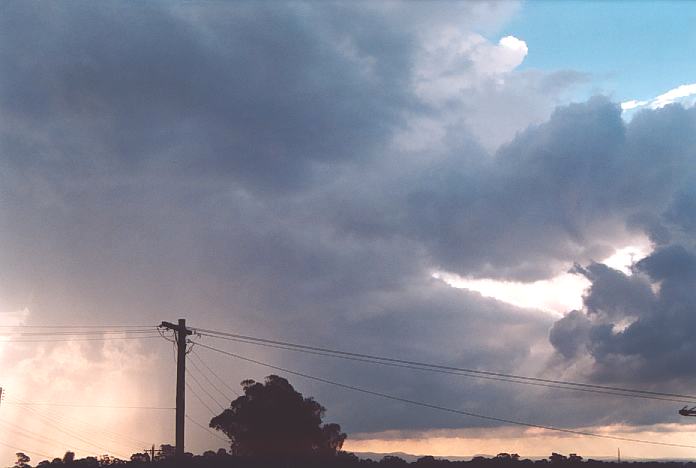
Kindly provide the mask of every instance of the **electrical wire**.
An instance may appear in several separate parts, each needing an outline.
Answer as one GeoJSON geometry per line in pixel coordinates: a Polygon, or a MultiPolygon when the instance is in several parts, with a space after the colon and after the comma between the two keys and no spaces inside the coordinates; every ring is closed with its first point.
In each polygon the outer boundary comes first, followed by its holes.
{"type": "MultiPolygon", "coordinates": [[[[161,327],[157,327],[158,335],[165,340],[172,343],[175,343],[175,339],[172,337],[170,338],[166,336],[164,331],[161,327]]],[[[173,331],[172,334],[174,333],[173,331]]]]}
{"type": "MultiPolygon", "coordinates": [[[[223,379],[209,366],[205,362],[198,354],[194,349],[192,353],[207,370],[227,388],[234,393],[238,397],[242,395],[237,391],[231,386],[223,379]]],[[[226,398],[232,400],[232,398],[230,398],[225,394],[219,390],[221,394],[226,395],[226,398]]]]}
{"type": "Polygon", "coordinates": [[[80,441],[97,448],[110,452],[111,450],[93,442],[75,431],[72,428],[64,427],[66,424],[62,416],[55,414],[47,414],[38,412],[36,409],[29,407],[23,407],[23,409],[42,419],[51,426],[63,433],[80,441]]]}
{"type": "Polygon", "coordinates": [[[225,406],[221,403],[206,389],[189,369],[186,369],[186,372],[189,377],[191,377],[201,390],[214,402],[223,410],[225,409],[225,406]]]}
{"type": "Polygon", "coordinates": [[[59,440],[50,438],[38,433],[21,427],[8,421],[0,420],[0,425],[9,426],[9,431],[15,431],[19,435],[40,443],[50,442],[48,443],[56,444],[63,449],[68,449],[74,451],[81,451],[89,453],[91,450],[71,445],[59,440]]]}
{"type": "Polygon", "coordinates": [[[266,363],[203,344],[197,343],[201,347],[232,357],[289,374],[353,391],[380,397],[382,398],[436,410],[497,422],[552,431],[584,436],[654,445],[696,449],[696,445],[679,444],[616,436],[594,433],[586,431],[562,428],[491,416],[456,409],[400,397],[326,379],[295,371],[266,363]]]}
{"type": "Polygon", "coordinates": [[[0,325],[0,328],[18,328],[23,329],[23,328],[46,329],[64,329],[68,328],[77,329],[87,329],[91,328],[106,329],[131,329],[136,328],[140,329],[145,328],[154,328],[157,326],[149,324],[147,325],[0,325]]]}
{"type": "Polygon", "coordinates": [[[87,408],[123,409],[161,410],[174,410],[177,408],[171,407],[145,406],[129,405],[100,405],[90,404],[68,403],[42,402],[27,402],[11,401],[5,403],[11,405],[32,407],[30,406],[47,406],[64,407],[87,408]]]}
{"type": "Polygon", "coordinates": [[[22,453],[26,453],[31,454],[38,455],[41,457],[43,457],[48,460],[52,458],[52,456],[38,451],[31,450],[27,450],[8,444],[4,442],[0,441],[0,445],[1,445],[17,450],[22,453]]]}
{"type": "Polygon", "coordinates": [[[121,335],[144,334],[153,333],[157,330],[154,328],[147,329],[121,330],[100,330],[90,331],[86,330],[66,331],[33,332],[0,332],[0,336],[25,336],[29,337],[34,336],[69,336],[110,335],[117,334],[121,335]]]}
{"type": "Polygon", "coordinates": [[[213,416],[217,416],[216,412],[209,407],[204,401],[186,381],[186,387],[198,400],[213,416]]]}
{"type": "Polygon", "coordinates": [[[203,333],[201,336],[223,339],[235,342],[249,344],[271,348],[293,351],[308,354],[336,358],[346,360],[399,368],[403,368],[435,373],[464,376],[487,380],[515,383],[520,384],[540,387],[560,389],[597,394],[615,395],[616,396],[683,403],[686,402],[682,399],[668,398],[655,396],[623,393],[613,391],[564,386],[557,384],[550,384],[538,382],[521,380],[516,380],[511,378],[497,377],[470,373],[465,371],[452,371],[441,369],[383,361],[372,359],[355,357],[308,350],[286,346],[251,341],[227,337],[215,336],[203,333]]]}
{"type": "Polygon", "coordinates": [[[579,388],[603,391],[596,393],[617,392],[622,396],[628,396],[643,395],[643,397],[670,397],[680,399],[676,400],[667,399],[667,401],[676,401],[681,402],[696,401],[696,396],[672,393],[627,388],[560,380],[549,379],[458,367],[386,357],[382,356],[351,352],[268,339],[198,328],[191,328],[203,336],[213,337],[233,341],[243,340],[251,344],[260,343],[313,352],[318,353],[325,353],[330,356],[346,356],[356,360],[360,359],[427,368],[460,373],[463,375],[470,374],[509,379],[508,382],[522,383],[526,381],[548,384],[554,384],[556,388],[575,390],[579,388]]]}
{"type": "Polygon", "coordinates": [[[224,442],[228,443],[231,441],[220,436],[209,428],[198,422],[187,414],[184,416],[191,422],[195,425],[204,430],[216,438],[224,442]]]}
{"type": "MultiPolygon", "coordinates": [[[[56,411],[46,408],[44,412],[55,417],[59,417],[71,420],[90,431],[94,431],[95,430],[106,435],[106,437],[121,445],[135,446],[139,447],[144,445],[148,445],[149,443],[125,434],[101,427],[78,418],[70,414],[57,413],[56,411]]],[[[14,402],[10,402],[11,405],[14,402]]]]}
{"type": "MultiPolygon", "coordinates": [[[[207,383],[221,395],[225,401],[232,401],[232,398],[230,398],[216,386],[200,368],[196,364],[194,360],[190,360],[189,362],[196,370],[206,381],[207,383]]],[[[226,405],[220,405],[224,408],[226,405]]],[[[200,360],[198,356],[195,357],[200,360]]],[[[216,402],[218,402],[216,398],[216,402]]]]}
{"type": "Polygon", "coordinates": [[[101,427],[74,417],[75,416],[63,414],[63,418],[68,419],[75,422],[77,425],[90,431],[96,431],[102,433],[103,436],[118,444],[130,447],[136,447],[139,449],[140,447],[149,445],[149,443],[125,434],[101,427]]]}
{"type": "Polygon", "coordinates": [[[51,426],[60,432],[89,445],[113,454],[122,459],[127,459],[128,457],[123,455],[97,443],[93,442],[75,431],[61,426],[64,422],[59,419],[61,418],[47,416],[40,413],[30,407],[26,407],[27,410],[46,421],[51,426]]]}
{"type": "Polygon", "coordinates": [[[137,340],[159,338],[161,337],[158,335],[153,335],[149,336],[133,336],[111,337],[101,337],[79,338],[51,339],[0,339],[0,343],[39,343],[62,342],[73,342],[96,341],[128,340],[137,340]]]}

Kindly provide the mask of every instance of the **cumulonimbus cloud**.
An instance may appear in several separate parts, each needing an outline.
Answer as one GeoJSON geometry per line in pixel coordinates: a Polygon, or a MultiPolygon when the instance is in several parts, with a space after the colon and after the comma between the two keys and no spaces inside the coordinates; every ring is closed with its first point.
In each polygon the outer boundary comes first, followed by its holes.
{"type": "MultiPolygon", "coordinates": [[[[622,119],[620,106],[603,97],[555,108],[564,90],[585,78],[576,72],[517,71],[515,67],[524,56],[523,39],[489,42],[469,28],[452,41],[476,37],[475,46],[450,55],[437,76],[424,75],[422,65],[438,58],[427,49],[431,32],[453,27],[452,19],[434,7],[428,34],[400,22],[399,8],[372,11],[316,4],[219,6],[214,12],[192,5],[92,5],[12,3],[0,19],[0,58],[8,71],[0,79],[0,202],[2,293],[10,311],[30,307],[32,321],[152,321],[187,316],[190,322],[315,343],[471,367],[538,372],[555,345],[566,360],[591,355],[599,366],[589,375],[598,379],[614,357],[636,356],[655,365],[671,358],[665,372],[690,354],[660,342],[688,322],[686,315],[667,314],[689,297],[682,279],[660,272],[689,259],[693,248],[695,109],[675,106],[640,112],[628,123],[622,119]],[[520,309],[451,288],[430,276],[434,268],[476,277],[529,281],[553,276],[579,262],[594,282],[585,305],[598,311],[576,311],[555,325],[547,314],[520,309]],[[658,250],[636,268],[649,277],[625,278],[591,264],[637,233],[650,235],[658,250]],[[638,317],[622,334],[607,334],[607,324],[621,316],[638,317]],[[666,318],[654,332],[642,325],[666,318]],[[485,69],[485,58],[497,60],[495,69],[485,69]],[[622,297],[604,297],[605,291],[622,292],[622,297]],[[650,288],[656,281],[663,285],[658,294],[650,288]]],[[[560,425],[591,424],[620,416],[619,406],[595,401],[572,415],[560,403],[574,398],[448,378],[343,365],[254,349],[256,355],[327,376],[430,401],[451,402],[479,411],[519,411],[532,420],[560,425]]],[[[371,410],[355,412],[352,401],[327,389],[310,387],[349,432],[462,426],[462,419],[407,411],[400,405],[360,401],[371,410]]],[[[168,392],[165,370],[158,369],[148,383],[168,392]]],[[[648,404],[635,418],[664,419],[648,404]]]]}

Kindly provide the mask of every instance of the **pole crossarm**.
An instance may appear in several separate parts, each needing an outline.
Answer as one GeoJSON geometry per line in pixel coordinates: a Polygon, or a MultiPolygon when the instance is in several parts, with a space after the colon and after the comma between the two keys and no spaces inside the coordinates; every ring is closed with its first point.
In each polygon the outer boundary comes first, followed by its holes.
{"type": "Polygon", "coordinates": [[[170,329],[176,332],[181,332],[182,330],[185,335],[192,335],[193,331],[185,327],[185,319],[183,325],[183,330],[181,327],[181,320],[180,320],[178,325],[170,322],[164,321],[161,322],[160,327],[163,328],[170,329]]]}

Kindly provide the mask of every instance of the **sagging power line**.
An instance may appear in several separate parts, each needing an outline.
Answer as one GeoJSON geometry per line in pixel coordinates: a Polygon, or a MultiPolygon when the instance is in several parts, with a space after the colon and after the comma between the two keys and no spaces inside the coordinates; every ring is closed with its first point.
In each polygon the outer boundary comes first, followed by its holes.
{"type": "Polygon", "coordinates": [[[136,327],[124,326],[120,328],[110,327],[89,327],[85,328],[62,326],[53,329],[46,326],[4,326],[0,331],[0,343],[40,343],[86,341],[134,340],[139,339],[153,339],[158,337],[157,328],[153,326],[145,327],[136,327]],[[25,331],[26,328],[43,331],[25,331]]]}
{"type": "MultiPolygon", "coordinates": [[[[189,342],[216,352],[283,372],[349,390],[426,408],[503,423],[586,436],[640,443],[687,448],[696,448],[691,445],[651,441],[531,423],[470,412],[375,391],[291,370],[200,343],[187,340],[188,336],[194,334],[200,337],[222,339],[235,342],[372,364],[471,377],[513,383],[633,398],[643,398],[666,401],[696,401],[696,396],[631,388],[535,377],[445,365],[335,349],[200,328],[187,328],[185,319],[180,319],[178,324],[163,322],[159,327],[143,326],[30,326],[1,327],[9,330],[4,333],[0,329],[0,336],[17,337],[21,339],[3,340],[15,342],[32,341],[63,341],[168,338],[162,334],[162,329],[172,331],[177,354],[177,388],[176,407],[166,407],[131,405],[97,405],[45,402],[32,402],[18,403],[27,406],[56,406],[131,409],[176,410],[176,454],[181,457],[184,452],[184,421],[192,419],[185,413],[185,388],[189,390],[214,417],[215,412],[185,380],[186,373],[190,375],[203,393],[224,410],[224,405],[208,391],[205,385],[186,369],[185,363],[189,342]],[[24,327],[42,331],[23,331],[24,327]],[[61,338],[49,338],[56,335],[61,338]]],[[[192,361],[194,368],[204,379],[208,386],[227,399],[227,394],[210,379],[207,374],[192,361]]],[[[228,389],[238,395],[197,353],[192,353],[205,369],[228,389]]]]}
{"type": "MultiPolygon", "coordinates": [[[[234,399],[219,388],[196,364],[192,359],[191,363],[194,367],[204,379],[208,382],[210,386],[218,392],[223,397],[225,401],[231,401],[234,399]]],[[[198,355],[193,349],[191,355],[195,357],[203,366],[206,370],[221,382],[237,396],[241,395],[233,389],[206,364],[198,355]]]]}
{"type": "Polygon", "coordinates": [[[76,342],[99,341],[103,341],[134,340],[151,339],[160,338],[160,335],[150,335],[144,336],[140,335],[138,336],[117,336],[101,337],[79,338],[75,338],[53,339],[49,338],[43,339],[0,339],[0,343],[42,343],[65,342],[76,342]]]}
{"type": "Polygon", "coordinates": [[[134,405],[112,405],[90,404],[72,403],[50,402],[35,402],[27,401],[29,402],[10,401],[5,404],[20,406],[48,406],[61,407],[84,408],[119,409],[131,409],[154,410],[175,410],[175,407],[148,406],[134,405]]]}
{"type": "Polygon", "coordinates": [[[40,329],[105,329],[135,329],[156,328],[156,326],[151,324],[145,324],[143,325],[0,325],[0,328],[27,329],[25,328],[40,329]]]}
{"type": "Polygon", "coordinates": [[[582,391],[589,391],[593,393],[602,393],[619,396],[681,402],[690,401],[696,402],[696,395],[690,395],[594,384],[511,374],[478,369],[465,368],[361,353],[352,352],[269,339],[199,328],[193,328],[199,335],[264,346],[279,346],[283,349],[363,362],[378,363],[421,370],[432,369],[445,373],[455,373],[459,375],[494,377],[494,380],[503,379],[507,382],[524,384],[537,383],[559,389],[582,391]]]}
{"type": "Polygon", "coordinates": [[[696,445],[680,444],[601,434],[585,431],[562,428],[553,426],[530,423],[521,421],[484,415],[420,401],[408,399],[385,393],[371,390],[318,377],[308,374],[273,365],[203,344],[197,342],[198,346],[241,360],[269,368],[278,371],[338,387],[345,389],[399,402],[450,413],[509,424],[577,435],[637,443],[664,446],[696,449],[696,445]]]}
{"type": "Polygon", "coordinates": [[[64,331],[30,332],[0,332],[0,336],[47,336],[66,335],[70,336],[89,335],[129,334],[152,333],[157,330],[153,328],[141,329],[132,329],[115,330],[111,329],[105,330],[84,330],[64,331]]]}

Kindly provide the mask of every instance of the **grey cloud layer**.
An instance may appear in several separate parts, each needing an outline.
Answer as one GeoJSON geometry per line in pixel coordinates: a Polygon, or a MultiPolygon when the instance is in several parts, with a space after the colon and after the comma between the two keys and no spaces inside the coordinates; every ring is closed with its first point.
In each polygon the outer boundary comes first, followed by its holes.
{"type": "Polygon", "coordinates": [[[696,141],[693,136],[696,125],[696,108],[684,109],[680,106],[670,106],[659,111],[639,113],[626,128],[625,160],[612,162],[615,169],[601,193],[606,199],[604,207],[623,210],[623,218],[629,227],[640,230],[651,238],[656,251],[634,265],[632,276],[594,262],[586,268],[576,266],[575,271],[592,282],[584,297],[584,310],[571,312],[555,324],[550,333],[551,342],[562,356],[569,361],[590,355],[593,363],[587,371],[590,377],[606,381],[635,381],[650,385],[656,382],[686,387],[691,380],[693,365],[689,356],[694,348],[694,340],[690,333],[695,315],[693,310],[696,262],[693,223],[695,212],[693,187],[696,173],[696,141]]]}
{"type": "MultiPolygon", "coordinates": [[[[499,138],[492,127],[483,135],[469,125],[488,99],[499,104],[508,96],[547,96],[526,121],[521,109],[500,134],[507,135],[551,114],[557,95],[579,78],[572,73],[508,73],[503,88],[494,76],[454,93],[448,110],[421,101],[413,90],[414,69],[425,35],[406,20],[413,14],[395,5],[372,9],[312,4],[238,4],[214,7],[74,3],[72,4],[4,3],[0,23],[0,114],[0,227],[3,307],[30,307],[33,321],[157,321],[185,316],[198,324],[470,367],[538,371],[535,350],[546,347],[551,318],[450,288],[429,276],[437,268],[467,275],[536,280],[610,253],[613,245],[638,232],[675,236],[671,225],[683,226],[678,236],[689,238],[694,218],[688,183],[693,177],[694,111],[675,107],[641,113],[625,125],[616,105],[602,98],[557,109],[545,123],[533,126],[491,155],[478,140],[499,138]],[[411,151],[399,145],[413,123],[447,113],[444,133],[433,146],[411,151]],[[452,119],[452,109],[473,112],[464,119],[452,119]]],[[[400,395],[497,414],[509,411],[538,422],[572,426],[611,420],[621,412],[611,402],[589,401],[581,414],[568,414],[560,403],[579,401],[577,395],[558,395],[428,375],[372,369],[257,351],[275,362],[400,395]],[[549,410],[549,397],[560,404],[549,410]]],[[[553,326],[552,343],[569,359],[586,349],[607,357],[623,346],[605,338],[594,348],[586,344],[597,328],[591,321],[649,314],[644,297],[659,304],[669,287],[656,296],[644,284],[589,265],[584,271],[593,279],[593,317],[577,312],[553,326]],[[618,285],[623,298],[599,297],[618,285]]],[[[404,409],[401,405],[351,399],[328,388],[310,387],[349,431],[458,426],[475,422],[404,409]]],[[[446,3],[421,18],[433,30],[454,24],[446,3]]],[[[473,3],[455,18],[486,18],[481,6],[473,3]]],[[[657,260],[639,266],[653,279],[663,267],[657,260]]],[[[636,418],[662,420],[658,410],[647,405],[636,418]]],[[[486,109],[490,123],[509,115],[503,107],[486,109]]],[[[648,339],[643,354],[659,352],[648,339]]],[[[166,394],[170,382],[156,382],[166,394]]]]}
{"type": "Polygon", "coordinates": [[[60,162],[77,164],[102,159],[115,166],[137,170],[152,166],[162,170],[224,174],[257,189],[274,189],[300,185],[308,176],[308,161],[330,162],[363,158],[399,122],[398,111],[409,105],[409,97],[401,93],[400,78],[408,52],[398,34],[376,24],[362,42],[355,41],[343,30],[308,27],[328,20],[319,12],[294,11],[282,4],[259,6],[236,4],[215,12],[160,9],[161,4],[136,6],[113,3],[98,6],[88,3],[45,6],[37,4],[8,3],[3,17],[2,62],[11,73],[5,74],[1,84],[3,109],[22,127],[31,123],[32,133],[18,142],[8,135],[5,151],[26,162],[36,162],[37,156],[52,160],[41,145],[48,139],[60,162]],[[369,59],[372,54],[377,54],[376,65],[366,70],[360,61],[369,59]],[[372,43],[383,45],[381,49],[369,50],[372,43]]]}
{"type": "Polygon", "coordinates": [[[696,319],[693,309],[696,280],[696,254],[690,249],[678,244],[660,247],[652,254],[635,265],[634,274],[630,276],[597,263],[582,272],[593,282],[584,299],[585,312],[573,311],[555,324],[551,330],[550,338],[557,350],[567,359],[572,359],[588,352],[594,358],[590,375],[596,379],[616,381],[636,381],[649,384],[657,382],[680,386],[692,381],[694,366],[691,356],[696,345],[692,332],[696,319]],[[655,293],[652,286],[659,288],[655,293]]]}

